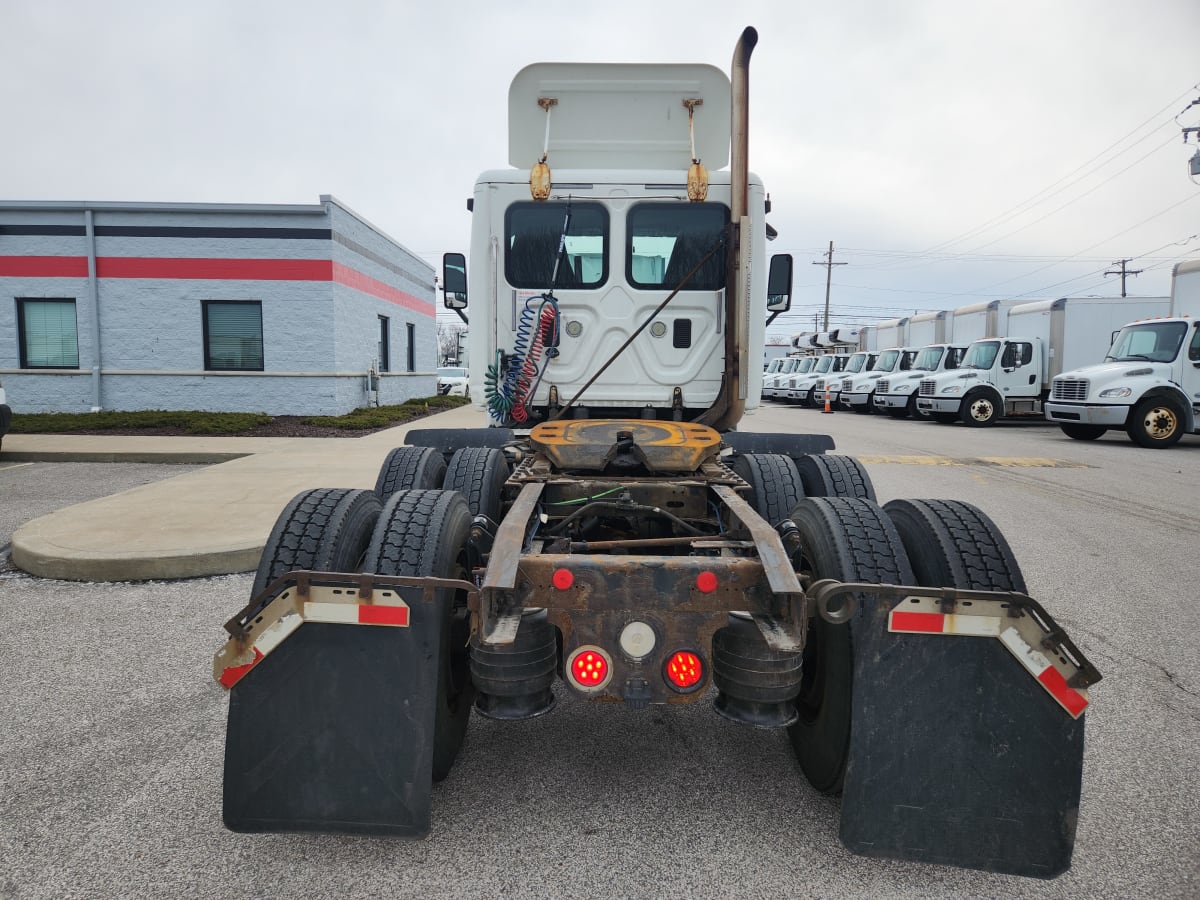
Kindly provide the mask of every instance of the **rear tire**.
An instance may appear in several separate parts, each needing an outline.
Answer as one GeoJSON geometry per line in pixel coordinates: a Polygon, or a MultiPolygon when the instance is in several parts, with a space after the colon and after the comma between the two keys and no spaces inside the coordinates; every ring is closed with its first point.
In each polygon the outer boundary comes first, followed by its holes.
{"type": "Polygon", "coordinates": [[[797,457],[796,463],[803,489],[803,497],[851,497],[875,501],[876,496],[870,477],[860,462],[853,457],[833,455],[814,454],[797,457]]]}
{"type": "Polygon", "coordinates": [[[1025,582],[1008,543],[992,520],[978,508],[965,502],[950,500],[892,500],[884,506],[884,511],[895,525],[910,560],[918,585],[954,587],[971,590],[998,590],[1026,593],[1025,582]]]}
{"type": "MultiPolygon", "coordinates": [[[[804,652],[804,679],[796,703],[799,719],[787,729],[793,748],[805,777],[817,791],[834,794],[842,789],[850,745],[855,643],[852,624],[832,625],[818,615],[811,620],[804,652]]],[[[797,561],[797,570],[816,579],[900,584],[911,583],[912,573],[896,528],[876,503],[858,498],[808,498],[791,513],[801,537],[797,561]]],[[[859,598],[861,616],[861,604],[872,600],[859,598]]]]}
{"type": "Polygon", "coordinates": [[[304,491],[292,499],[279,516],[266,542],[252,587],[251,596],[256,597],[274,580],[290,571],[301,570],[358,572],[373,530],[383,505],[374,492],[365,490],[321,488],[304,491]]]}
{"type": "Polygon", "coordinates": [[[1107,432],[1107,427],[1100,425],[1073,423],[1061,423],[1060,427],[1064,434],[1070,438],[1077,440],[1087,441],[1096,440],[1107,432]]]}
{"type": "Polygon", "coordinates": [[[1171,446],[1180,440],[1183,434],[1185,415],[1177,401],[1164,397],[1154,397],[1142,401],[1131,411],[1125,427],[1131,440],[1143,447],[1150,448],[1165,448],[1171,446]]]}
{"type": "Polygon", "coordinates": [[[745,498],[760,516],[773,526],[786,519],[805,494],[802,481],[795,464],[789,456],[778,454],[740,454],[731,466],[735,472],[751,485],[752,492],[745,498]]]}
{"type": "MultiPolygon", "coordinates": [[[[462,494],[431,489],[395,492],[384,506],[369,544],[363,570],[385,575],[466,578],[468,574],[465,563],[465,548],[472,516],[462,494]]],[[[465,596],[443,589],[436,593],[436,620],[422,638],[426,651],[439,659],[432,770],[432,779],[436,783],[447,777],[464,740],[474,694],[469,675],[469,619],[465,596]]],[[[401,593],[412,608],[422,609],[420,589],[401,589],[401,593]]]]}
{"type": "Polygon", "coordinates": [[[443,489],[450,491],[458,491],[464,495],[473,516],[485,516],[495,524],[499,523],[501,517],[504,486],[509,474],[509,465],[502,451],[494,448],[461,448],[452,455],[443,480],[443,489]]]}
{"type": "Polygon", "coordinates": [[[375,491],[385,502],[395,491],[415,489],[440,489],[448,466],[440,452],[430,447],[417,447],[401,446],[390,451],[382,465],[376,481],[375,491]]]}

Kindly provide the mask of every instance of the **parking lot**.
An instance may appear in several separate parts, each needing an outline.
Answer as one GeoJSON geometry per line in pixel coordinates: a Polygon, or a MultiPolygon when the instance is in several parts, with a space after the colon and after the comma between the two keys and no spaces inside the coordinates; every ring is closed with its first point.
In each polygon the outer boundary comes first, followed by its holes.
{"type": "MultiPolygon", "coordinates": [[[[225,695],[211,679],[211,658],[222,642],[221,624],[248,600],[251,577],[244,574],[170,582],[87,584],[38,579],[7,569],[0,574],[0,652],[10,665],[0,699],[0,897],[124,896],[701,897],[1193,897],[1200,893],[1200,661],[1200,439],[1189,437],[1171,451],[1144,451],[1118,433],[1090,443],[1072,441],[1039,421],[975,429],[768,404],[745,422],[750,430],[830,433],[841,452],[866,462],[881,502],[897,497],[962,499],[982,507],[1006,533],[1033,595],[1049,609],[1105,676],[1091,692],[1082,804],[1073,869],[1050,882],[855,857],[838,842],[839,801],[812,792],[798,770],[785,734],[738,727],[714,715],[708,703],[638,712],[566,697],[551,715],[514,725],[473,717],[466,748],[449,780],[435,788],[433,833],[426,841],[303,835],[236,835],[222,828],[220,812],[225,695]]],[[[180,473],[179,466],[116,463],[7,463],[0,462],[0,547],[21,522],[80,501],[180,473]]]]}

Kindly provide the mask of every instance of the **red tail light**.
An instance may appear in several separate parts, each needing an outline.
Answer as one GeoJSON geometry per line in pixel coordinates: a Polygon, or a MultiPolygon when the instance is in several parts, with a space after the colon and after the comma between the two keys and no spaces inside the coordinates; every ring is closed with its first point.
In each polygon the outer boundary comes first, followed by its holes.
{"type": "Polygon", "coordinates": [[[704,677],[704,663],[697,653],[682,650],[674,653],[669,657],[664,665],[664,677],[672,688],[682,693],[689,692],[696,689],[702,684],[704,677]]]}
{"type": "Polygon", "coordinates": [[[716,574],[710,571],[702,571],[696,576],[695,585],[700,592],[707,593],[711,593],[717,589],[718,585],[718,580],[716,574]]]}
{"type": "Polygon", "coordinates": [[[612,675],[612,660],[605,651],[596,646],[585,646],[577,649],[568,657],[566,669],[571,680],[578,688],[593,691],[601,689],[607,685],[612,675]]]}

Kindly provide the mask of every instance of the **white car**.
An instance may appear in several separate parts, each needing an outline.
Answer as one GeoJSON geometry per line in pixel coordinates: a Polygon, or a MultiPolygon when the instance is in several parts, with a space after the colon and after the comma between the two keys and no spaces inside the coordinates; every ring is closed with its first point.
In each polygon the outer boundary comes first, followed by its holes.
{"type": "Polygon", "coordinates": [[[468,369],[462,367],[440,367],[436,370],[437,378],[437,395],[442,395],[470,397],[468,369]]]}

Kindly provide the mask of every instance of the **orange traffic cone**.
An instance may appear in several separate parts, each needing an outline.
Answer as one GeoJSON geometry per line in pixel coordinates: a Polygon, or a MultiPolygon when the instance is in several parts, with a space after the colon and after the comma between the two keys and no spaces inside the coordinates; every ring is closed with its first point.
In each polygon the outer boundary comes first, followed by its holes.
{"type": "Polygon", "coordinates": [[[825,394],[825,399],[823,413],[832,413],[831,405],[830,400],[830,388],[827,383],[825,394]]]}

